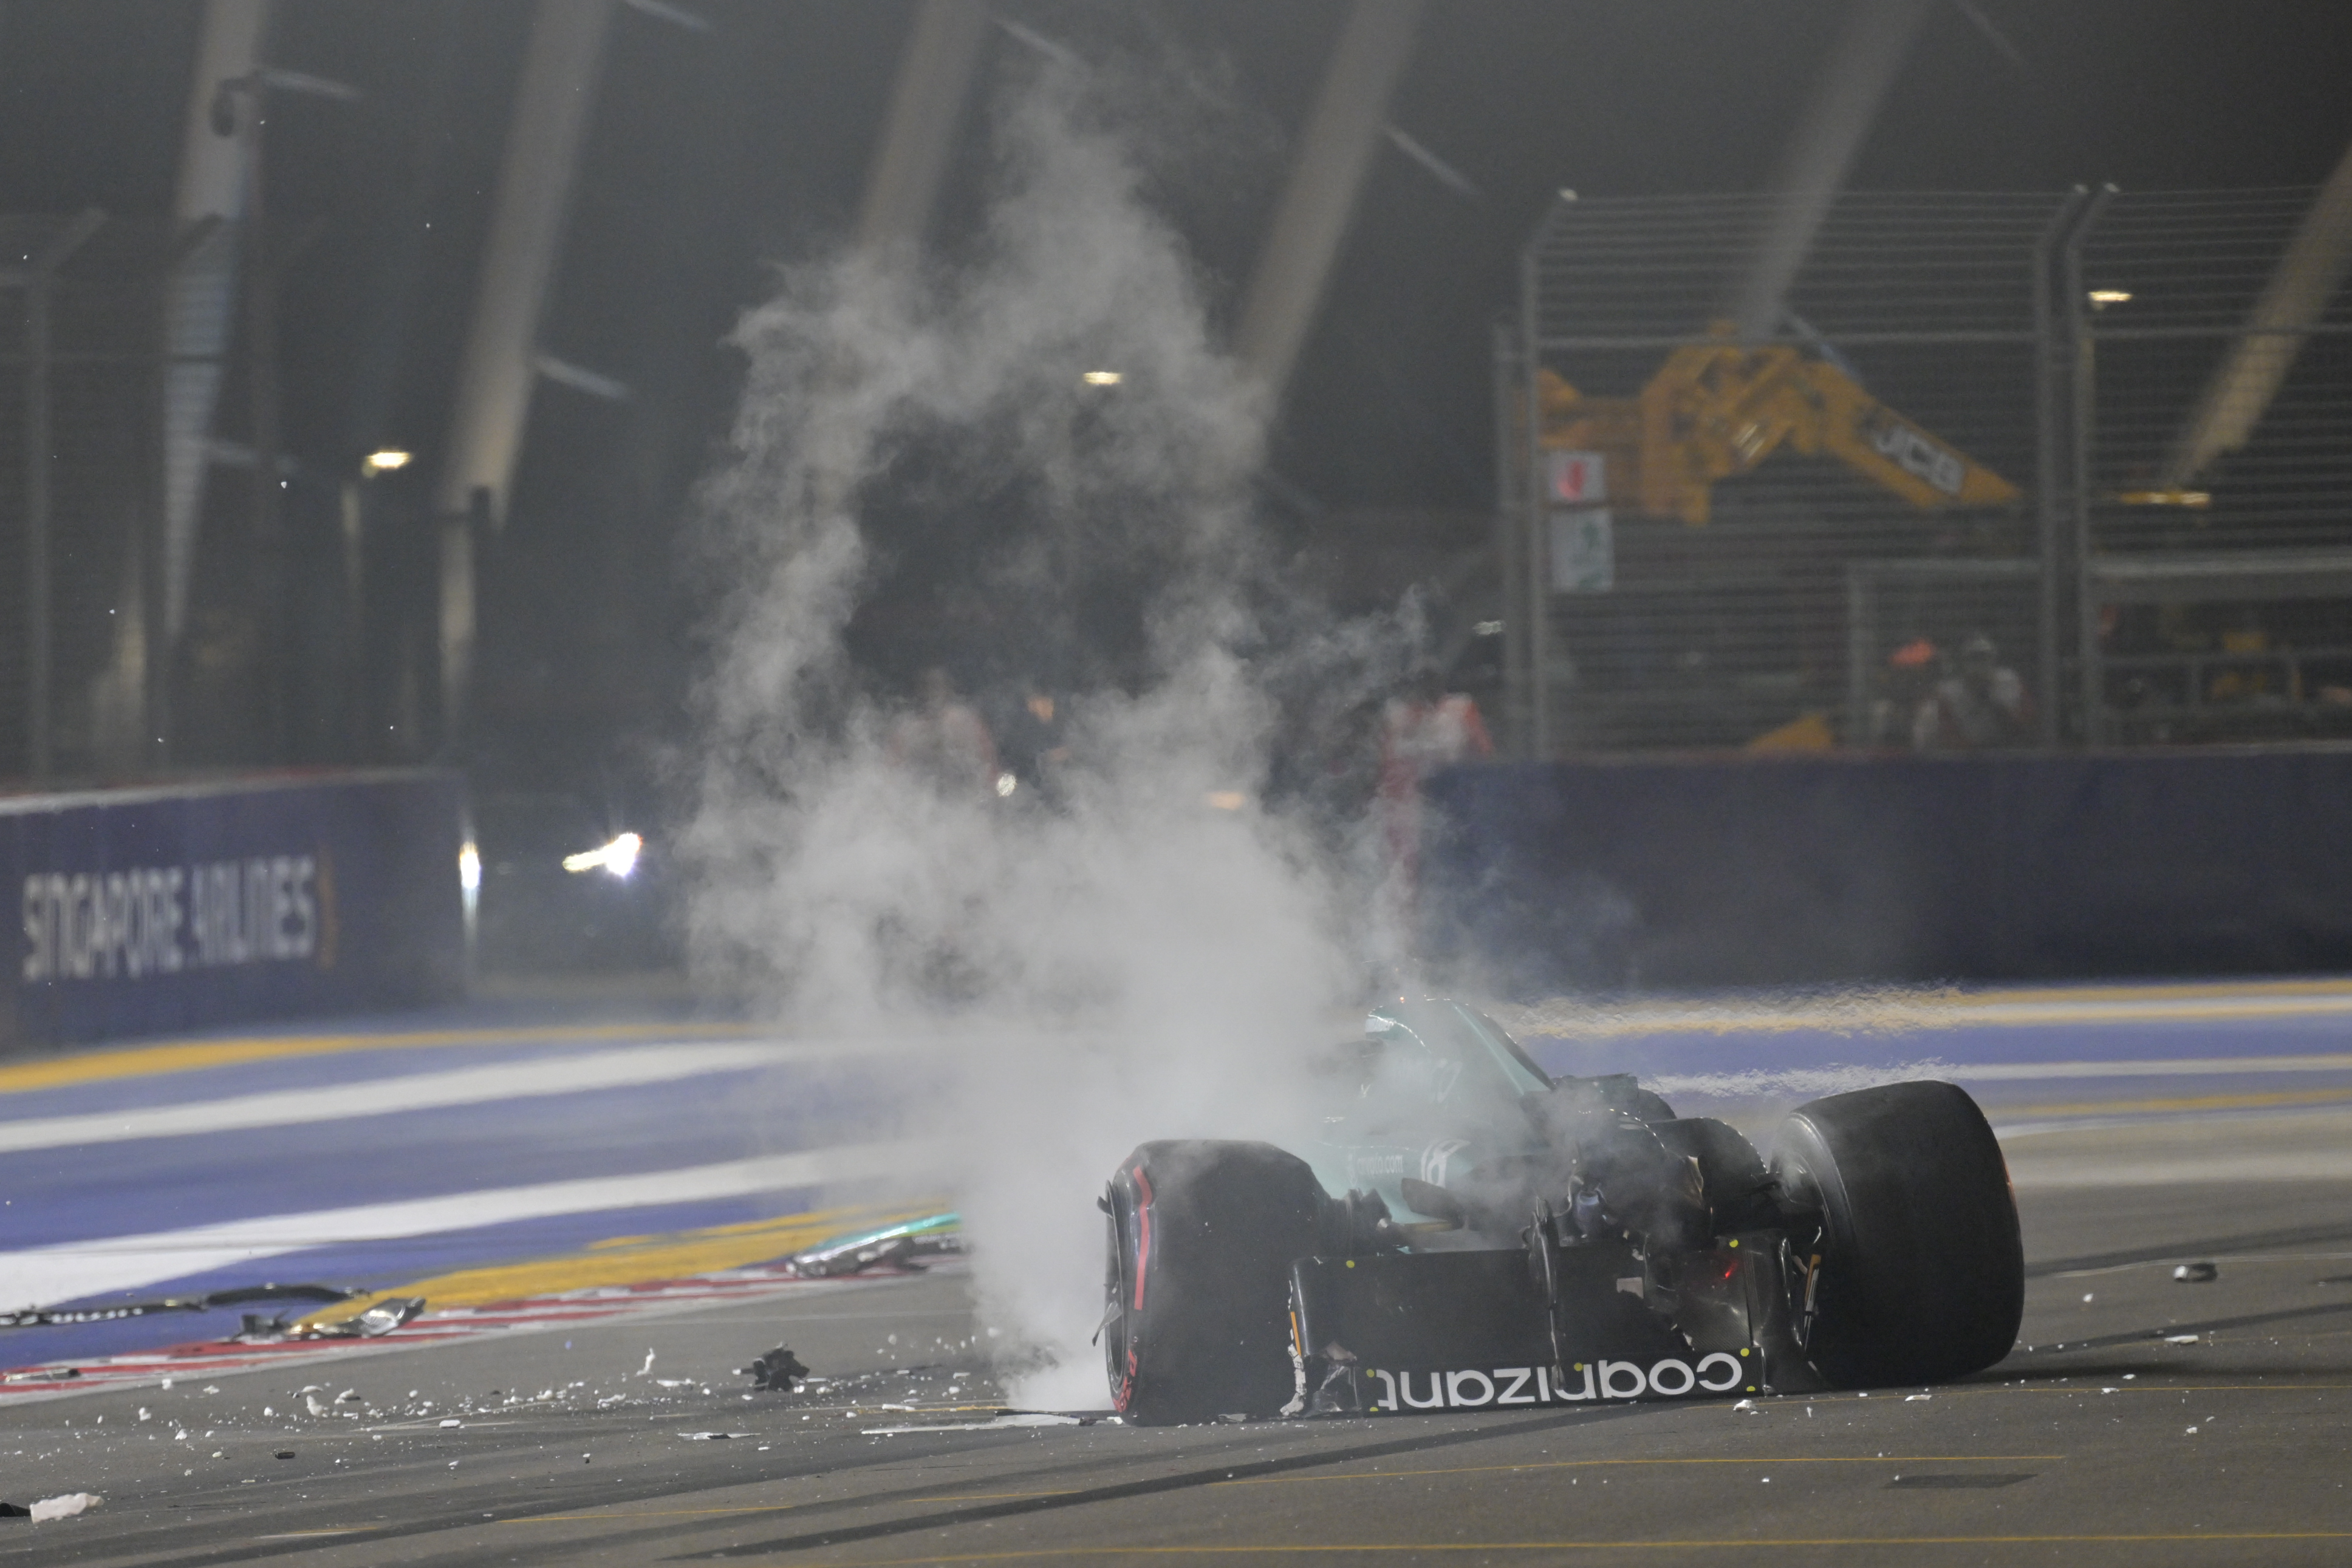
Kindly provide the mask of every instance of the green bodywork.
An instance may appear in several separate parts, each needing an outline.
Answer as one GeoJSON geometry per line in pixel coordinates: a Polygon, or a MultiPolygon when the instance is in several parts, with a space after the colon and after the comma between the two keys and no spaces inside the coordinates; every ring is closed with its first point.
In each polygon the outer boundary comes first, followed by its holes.
{"type": "Polygon", "coordinates": [[[1400,1224],[1436,1219],[1408,1204],[1402,1183],[1408,1177],[1442,1188],[1486,1161],[1540,1155],[1548,1146],[1534,1105],[1551,1091],[1551,1081],[1501,1028],[1473,1008],[1449,999],[1390,1003],[1370,1010],[1363,1041],[1334,1051],[1324,1064],[1335,1093],[1316,1142],[1299,1149],[1328,1192],[1337,1197],[1355,1188],[1378,1194],[1400,1224]]]}

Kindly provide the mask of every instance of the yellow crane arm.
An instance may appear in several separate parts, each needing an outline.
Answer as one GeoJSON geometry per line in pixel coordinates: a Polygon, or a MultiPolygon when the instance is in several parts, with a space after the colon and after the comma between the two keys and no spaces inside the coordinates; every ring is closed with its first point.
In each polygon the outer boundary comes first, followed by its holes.
{"type": "Polygon", "coordinates": [[[1877,401],[1832,363],[1809,360],[1801,370],[1805,383],[1821,413],[1820,438],[1822,449],[1922,508],[1999,507],[2014,504],[2021,498],[2018,486],[1877,401]]]}
{"type": "Polygon", "coordinates": [[[1805,455],[1830,455],[1920,509],[2006,506],[2021,499],[2016,486],[1881,403],[1836,366],[1781,344],[1753,349],[1712,341],[1676,350],[1636,399],[1588,399],[1548,371],[1543,375],[1543,445],[1551,449],[1589,447],[1611,455],[1612,489],[1654,516],[1676,516],[1695,525],[1708,520],[1713,484],[1748,472],[1783,446],[1805,455]]]}

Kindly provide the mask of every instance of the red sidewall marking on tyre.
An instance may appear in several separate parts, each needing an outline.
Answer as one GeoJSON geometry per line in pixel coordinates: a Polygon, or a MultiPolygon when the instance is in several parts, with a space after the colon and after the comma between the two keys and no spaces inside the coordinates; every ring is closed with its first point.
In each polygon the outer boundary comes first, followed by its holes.
{"type": "Polygon", "coordinates": [[[1138,1209],[1139,1225],[1137,1274],[1133,1302],[1134,1309],[1139,1312],[1144,1307],[1146,1280],[1150,1251],[1152,1190],[1143,1169],[1139,1165],[1132,1172],[1141,1196],[1138,1209]]]}

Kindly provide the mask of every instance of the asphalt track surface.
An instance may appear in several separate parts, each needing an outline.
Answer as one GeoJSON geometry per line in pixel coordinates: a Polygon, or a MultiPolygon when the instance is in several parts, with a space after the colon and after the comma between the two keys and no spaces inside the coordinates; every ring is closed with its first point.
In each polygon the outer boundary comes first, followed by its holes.
{"type": "MultiPolygon", "coordinates": [[[[99,1492],[97,1511],[47,1523],[0,1518],[0,1562],[176,1564],[274,1560],[332,1564],[1246,1560],[1719,1562],[1744,1547],[1842,1562],[2344,1563],[2352,1547],[2352,987],[2315,985],[2039,993],[1934,1021],[1822,1022],[1788,1008],[1662,1010],[1539,1045],[1552,1065],[1590,1071],[1629,1054],[1686,1083],[1677,1104],[1751,1116],[1789,1088],[1862,1062],[1934,1062],[1979,1093],[2003,1133],[2024,1218],[2032,1280],[2021,1345],[2003,1364],[1961,1385],[1781,1399],[1151,1429],[1004,1415],[960,1272],[791,1287],[723,1303],[352,1354],[341,1360],[0,1403],[0,1499],[99,1492]],[[745,1361],[783,1341],[825,1379],[794,1395],[746,1395],[745,1361]],[[2176,1263],[2215,1262],[2211,1283],[2175,1283],[2176,1263]],[[1707,1082],[1734,1069],[1782,1078],[1707,1082]]],[[[797,1148],[750,1117],[743,1134],[669,1142],[656,1113],[742,1103],[746,1071],[795,1074],[789,1042],[705,1037],[786,1055],[547,1097],[535,1077],[451,1081],[450,1074],[554,1056],[620,1075],[657,1070],[613,1053],[683,1035],[572,1026],[525,1041],[366,1046],[34,1085],[0,1077],[0,1169],[15,1270],[28,1254],[135,1256],[144,1239],[393,1204],[452,1203],[626,1175],[657,1196],[681,1172],[824,1152],[825,1117],[811,1113],[797,1148]],[[401,1107],[370,1118],[335,1098],[254,1107],[256,1096],[406,1080],[401,1107]],[[177,1131],[133,1114],[238,1103],[217,1131],[177,1131]],[[120,1136],[68,1143],[68,1116],[130,1116],[120,1136]],[[588,1160],[572,1113],[586,1106],[607,1145],[588,1160]],[[534,1145],[526,1101],[570,1132],[534,1145]],[[304,1062],[297,1082],[261,1067],[304,1062]]],[[[556,1288],[593,1240],[664,1228],[791,1226],[816,1197],[813,1184],[451,1225],[358,1242],[283,1231],[318,1245],[210,1269],[212,1281],[336,1257],[386,1284],[456,1262],[550,1258],[556,1288]]],[[[91,1354],[88,1330],[34,1330],[6,1342],[9,1363],[91,1354]]]]}

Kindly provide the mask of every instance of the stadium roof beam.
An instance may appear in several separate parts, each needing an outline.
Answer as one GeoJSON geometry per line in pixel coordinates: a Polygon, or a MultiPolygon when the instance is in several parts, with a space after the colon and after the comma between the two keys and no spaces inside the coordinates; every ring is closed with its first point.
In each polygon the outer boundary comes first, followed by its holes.
{"type": "Polygon", "coordinates": [[[614,0],[539,0],[494,199],[489,231],[461,368],[437,504],[443,513],[464,513],[478,488],[489,491],[492,521],[501,524],[530,402],[539,324],[556,263],[579,150],[588,124],[614,0]]]}
{"type": "Polygon", "coordinates": [[[2352,266],[2352,148],[2348,146],[2305,214],[2236,340],[2208,382],[2173,448],[2156,488],[2167,490],[2185,489],[2216,460],[2243,446],[2276,396],[2313,327],[2318,323],[2352,266]]]}
{"type": "Polygon", "coordinates": [[[1412,53],[1423,0],[1355,0],[1336,46],[1243,302],[1234,347],[1244,373],[1263,390],[1270,408],[1278,408],[1285,387],[1318,312],[1325,287],[1388,120],[1388,106],[1412,53]]]}
{"type": "Polygon", "coordinates": [[[981,0],[922,0],[901,60],[862,200],[856,234],[859,248],[877,253],[920,245],[952,152],[990,21],[989,10],[981,0]]]}
{"type": "Polygon", "coordinates": [[[440,524],[442,734],[445,746],[461,732],[475,639],[474,533],[478,526],[502,527],[529,413],[536,371],[537,335],[559,253],[575,168],[593,104],[614,0],[539,0],[492,205],[489,231],[456,394],[449,440],[436,496],[440,524]]]}
{"type": "Polygon", "coordinates": [[[1826,215],[1920,30],[1934,0],[1852,0],[1835,50],[1785,150],[1770,188],[1776,199],[1759,237],[1756,254],[1728,310],[1741,339],[1770,337],[1780,328],[1788,296],[1826,215]]]}
{"type": "Polygon", "coordinates": [[[247,140],[259,134],[250,116],[237,116],[226,136],[215,128],[212,111],[223,83],[249,78],[257,68],[270,16],[270,0],[207,0],[194,64],[173,207],[181,240],[166,288],[163,417],[163,636],[166,645],[175,643],[184,627],[215,407],[236,312],[238,256],[247,194],[247,140]]]}

